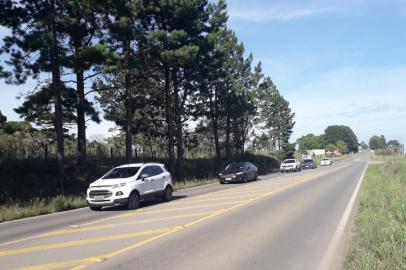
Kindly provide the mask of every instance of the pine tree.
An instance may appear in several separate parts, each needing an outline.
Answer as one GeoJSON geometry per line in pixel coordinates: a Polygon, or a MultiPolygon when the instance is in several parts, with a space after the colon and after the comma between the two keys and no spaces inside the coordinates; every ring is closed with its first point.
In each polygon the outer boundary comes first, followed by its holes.
{"type": "MultiPolygon", "coordinates": [[[[98,1],[88,0],[71,0],[64,2],[63,11],[61,15],[61,30],[65,36],[64,45],[66,53],[64,55],[62,64],[68,69],[72,70],[76,77],[74,81],[76,88],[75,92],[76,96],[77,126],[77,149],[78,155],[77,159],[80,166],[83,166],[87,158],[86,151],[86,110],[90,104],[86,101],[85,94],[85,83],[101,73],[101,65],[105,63],[105,59],[109,54],[108,47],[104,44],[99,44],[98,41],[101,37],[101,17],[103,10],[103,6],[98,1]]],[[[98,120],[98,118],[93,118],[93,120],[98,120]]]]}
{"type": "Polygon", "coordinates": [[[57,141],[57,149],[58,171],[60,186],[60,192],[63,192],[64,166],[64,144],[62,116],[61,79],[61,68],[60,57],[63,53],[61,44],[62,40],[60,16],[62,8],[59,2],[52,0],[45,1],[25,0],[15,1],[7,0],[0,3],[0,25],[8,28],[12,30],[12,35],[4,37],[4,43],[2,51],[9,56],[5,63],[13,68],[10,70],[0,69],[2,76],[6,78],[6,83],[23,84],[30,77],[37,79],[42,72],[47,73],[51,73],[52,80],[51,85],[53,90],[55,115],[54,123],[57,141]]]}
{"type": "Polygon", "coordinates": [[[151,41],[159,63],[159,67],[163,69],[164,77],[164,85],[166,116],[166,122],[168,130],[168,149],[171,166],[171,170],[175,171],[173,165],[173,152],[174,136],[176,139],[176,154],[177,158],[176,167],[176,176],[181,182],[184,178],[184,148],[183,135],[184,124],[188,117],[190,111],[194,110],[193,105],[197,88],[195,83],[197,79],[198,60],[201,54],[200,49],[204,41],[204,36],[207,31],[207,23],[209,18],[208,3],[206,0],[196,0],[190,1],[174,0],[172,1],[151,1],[153,8],[152,13],[155,31],[151,34],[151,41]]]}

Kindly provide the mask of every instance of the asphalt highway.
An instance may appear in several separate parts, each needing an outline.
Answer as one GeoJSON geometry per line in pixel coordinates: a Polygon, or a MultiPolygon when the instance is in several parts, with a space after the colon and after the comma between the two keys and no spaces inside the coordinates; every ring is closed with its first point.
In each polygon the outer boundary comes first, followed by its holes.
{"type": "Polygon", "coordinates": [[[168,203],[162,203],[158,200],[143,203],[139,209],[130,211],[117,207],[95,212],[85,208],[67,212],[0,224],[0,269],[154,269],[180,269],[317,269],[327,249],[367,163],[367,154],[364,153],[330,166],[294,173],[281,174],[277,173],[263,176],[257,181],[246,184],[236,184],[224,185],[214,184],[183,190],[175,193],[175,200],[168,203]]]}

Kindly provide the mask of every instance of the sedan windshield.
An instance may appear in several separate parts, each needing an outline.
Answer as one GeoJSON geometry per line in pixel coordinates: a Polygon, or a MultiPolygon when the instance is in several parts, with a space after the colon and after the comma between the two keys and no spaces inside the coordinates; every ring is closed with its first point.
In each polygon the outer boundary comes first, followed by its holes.
{"type": "Polygon", "coordinates": [[[313,163],[314,161],[310,159],[306,159],[308,160],[305,160],[302,162],[307,163],[313,163]]]}
{"type": "Polygon", "coordinates": [[[232,170],[243,169],[244,167],[244,163],[240,162],[241,163],[232,163],[228,165],[225,169],[228,170],[232,170]]]}
{"type": "Polygon", "coordinates": [[[289,164],[290,163],[295,163],[295,160],[293,159],[288,159],[290,160],[286,160],[282,163],[288,164],[287,163],[289,164]]]}
{"type": "Polygon", "coordinates": [[[124,167],[122,168],[115,168],[113,169],[104,176],[103,175],[102,179],[118,179],[131,177],[136,175],[140,168],[141,167],[124,167]]]}

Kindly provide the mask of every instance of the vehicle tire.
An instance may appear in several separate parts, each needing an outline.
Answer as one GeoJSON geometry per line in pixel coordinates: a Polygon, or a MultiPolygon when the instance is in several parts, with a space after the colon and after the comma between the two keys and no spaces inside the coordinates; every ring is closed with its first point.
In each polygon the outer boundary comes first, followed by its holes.
{"type": "Polygon", "coordinates": [[[128,210],[133,210],[138,208],[139,204],[140,197],[138,193],[139,192],[133,191],[130,195],[128,200],[127,207],[128,210]]]}
{"type": "Polygon", "coordinates": [[[244,174],[243,177],[243,183],[248,183],[248,178],[246,174],[244,174]]]}
{"type": "Polygon", "coordinates": [[[223,181],[219,181],[220,184],[225,184],[225,182],[223,181]]]}
{"type": "Polygon", "coordinates": [[[258,179],[258,173],[256,173],[254,179],[254,181],[257,181],[258,179]]]}
{"type": "Polygon", "coordinates": [[[93,211],[99,211],[103,208],[100,206],[89,206],[89,208],[93,211]]]}
{"type": "Polygon", "coordinates": [[[299,172],[303,171],[302,170],[301,166],[299,169],[299,172]]]}
{"type": "Polygon", "coordinates": [[[162,196],[163,201],[167,202],[172,200],[172,195],[173,191],[172,187],[168,185],[165,189],[164,191],[163,198],[162,196]]]}

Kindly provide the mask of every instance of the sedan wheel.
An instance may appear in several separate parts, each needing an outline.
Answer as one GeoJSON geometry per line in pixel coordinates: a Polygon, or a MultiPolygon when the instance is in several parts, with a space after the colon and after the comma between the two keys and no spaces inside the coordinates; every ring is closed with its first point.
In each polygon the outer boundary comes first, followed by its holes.
{"type": "Polygon", "coordinates": [[[139,205],[139,195],[136,191],[132,192],[130,196],[128,201],[127,208],[130,210],[137,209],[139,205]]]}
{"type": "Polygon", "coordinates": [[[243,182],[246,183],[248,182],[248,178],[246,174],[244,174],[243,178],[243,182]]]}

